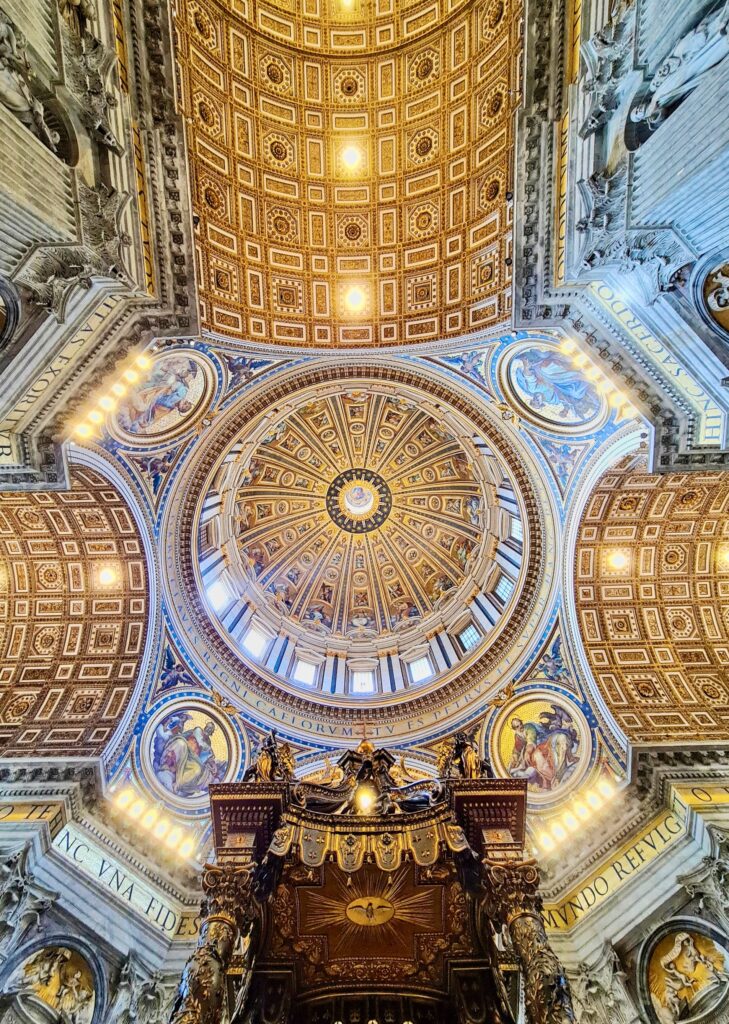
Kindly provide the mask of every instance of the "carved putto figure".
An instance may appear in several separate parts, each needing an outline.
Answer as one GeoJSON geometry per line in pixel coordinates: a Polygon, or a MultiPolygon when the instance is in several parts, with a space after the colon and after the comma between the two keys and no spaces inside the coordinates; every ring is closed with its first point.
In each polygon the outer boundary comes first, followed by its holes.
{"type": "Polygon", "coordinates": [[[729,55],[729,0],[724,0],[701,19],[699,23],[682,37],[671,52],[659,66],[649,88],[649,97],[631,111],[631,119],[636,122],[646,121],[651,128],[657,128],[674,107],[684,100],[699,84],[704,75],[729,55]]]}

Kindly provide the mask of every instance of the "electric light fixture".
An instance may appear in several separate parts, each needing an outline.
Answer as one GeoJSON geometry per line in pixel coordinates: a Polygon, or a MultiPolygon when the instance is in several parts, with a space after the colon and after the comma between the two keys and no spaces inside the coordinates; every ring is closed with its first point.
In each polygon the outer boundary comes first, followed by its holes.
{"type": "Polygon", "coordinates": [[[110,566],[103,566],[99,572],[99,583],[103,586],[112,586],[118,579],[118,574],[114,568],[110,566]]]}
{"type": "Polygon", "coordinates": [[[626,569],[629,564],[629,558],[626,552],[616,549],[609,552],[607,558],[607,563],[610,568],[619,571],[626,569]]]}
{"type": "Polygon", "coordinates": [[[127,365],[118,378],[109,385],[108,392],[99,398],[96,402],[96,406],[86,414],[86,419],[75,425],[72,429],[74,435],[83,439],[91,437],[95,431],[105,420],[105,416],[116,408],[117,400],[127,394],[129,385],[133,385],[141,379],[139,371],[148,369],[152,364],[151,359],[144,355],[139,355],[134,360],[133,365],[127,365]]]}
{"type": "Polygon", "coordinates": [[[542,831],[536,837],[537,844],[542,852],[549,853],[570,836],[578,832],[592,817],[599,810],[616,795],[617,790],[613,782],[603,776],[593,788],[582,794],[572,802],[568,809],[547,823],[542,831]]]}
{"type": "Polygon", "coordinates": [[[364,289],[358,285],[353,285],[346,290],[345,297],[345,304],[348,310],[353,313],[360,313],[364,309],[366,302],[366,294],[364,289]]]}
{"type": "Polygon", "coordinates": [[[377,794],[373,787],[365,782],[359,785],[355,794],[355,805],[357,810],[363,814],[368,814],[372,810],[377,798],[377,794]]]}
{"type": "Polygon", "coordinates": [[[357,144],[350,143],[341,149],[341,160],[346,170],[352,172],[357,170],[361,165],[363,161],[363,153],[361,148],[357,144]]]}
{"type": "Polygon", "coordinates": [[[160,806],[147,800],[139,794],[133,786],[127,785],[117,791],[112,791],[113,802],[117,809],[125,814],[138,828],[144,830],[170,850],[186,860],[194,855],[198,840],[196,835],[174,824],[162,814],[160,806]]]}

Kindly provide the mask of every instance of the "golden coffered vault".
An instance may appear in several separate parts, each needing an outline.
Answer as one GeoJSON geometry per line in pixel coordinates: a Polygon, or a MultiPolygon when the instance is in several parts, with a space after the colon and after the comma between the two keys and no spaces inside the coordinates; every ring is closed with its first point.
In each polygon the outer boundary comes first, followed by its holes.
{"type": "Polygon", "coordinates": [[[203,328],[226,335],[301,347],[391,346],[454,337],[506,321],[511,307],[511,208],[506,196],[511,187],[514,113],[519,99],[520,7],[505,0],[436,5],[416,2],[394,13],[388,3],[364,4],[362,11],[341,11],[328,4],[244,3],[229,5],[203,0],[179,0],[176,19],[180,101],[186,118],[195,215],[200,308],[203,328]]]}

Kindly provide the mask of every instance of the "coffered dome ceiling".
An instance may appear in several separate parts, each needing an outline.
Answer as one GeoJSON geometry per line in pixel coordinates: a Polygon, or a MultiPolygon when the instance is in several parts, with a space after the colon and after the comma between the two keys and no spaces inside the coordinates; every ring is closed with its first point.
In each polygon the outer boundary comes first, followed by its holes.
{"type": "Polygon", "coordinates": [[[352,716],[347,704],[372,717],[403,713],[408,701],[437,691],[443,697],[488,684],[488,671],[526,646],[545,603],[534,604],[552,578],[544,571],[545,518],[539,507],[544,495],[528,461],[480,404],[438,383],[436,377],[405,367],[374,366],[355,370],[321,364],[272,377],[221,416],[204,447],[191,457],[172,494],[164,531],[172,613],[181,635],[194,636],[190,657],[202,657],[207,679],[235,693],[307,708],[313,717],[352,716]]]}
{"type": "MultiPolygon", "coordinates": [[[[375,386],[349,391],[345,385],[322,397],[306,400],[267,432],[248,457],[225,465],[214,491],[221,495],[225,525],[221,527],[221,539],[232,533],[237,540],[226,548],[236,575],[236,589],[248,593],[260,607],[283,617],[310,644],[322,638],[322,651],[335,639],[343,650],[402,631],[404,636],[455,605],[463,607],[482,578],[495,568],[494,555],[500,532],[497,491],[505,473],[498,463],[480,458],[470,438],[458,438],[449,427],[439,426],[427,408],[375,386]]],[[[211,536],[207,525],[201,529],[201,555],[205,556],[211,536]]],[[[521,561],[521,552],[515,550],[515,564],[521,561]]]]}
{"type": "Polygon", "coordinates": [[[350,5],[323,0],[216,3],[212,0],[178,0],[176,19],[181,101],[187,119],[194,208],[197,217],[198,277],[203,327],[222,334],[296,346],[330,347],[404,344],[459,336],[503,321],[510,311],[510,206],[506,198],[511,178],[513,114],[518,104],[520,9],[506,0],[398,4],[354,0],[350,5]]]}

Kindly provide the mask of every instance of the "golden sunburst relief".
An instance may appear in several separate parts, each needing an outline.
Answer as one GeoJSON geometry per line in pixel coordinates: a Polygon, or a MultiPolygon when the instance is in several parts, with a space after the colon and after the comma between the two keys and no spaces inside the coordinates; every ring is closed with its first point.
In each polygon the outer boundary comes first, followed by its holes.
{"type": "Polygon", "coordinates": [[[368,957],[388,956],[411,957],[415,955],[414,938],[417,933],[441,931],[443,926],[442,889],[436,886],[420,886],[416,883],[413,865],[408,865],[391,874],[366,868],[349,876],[337,870],[328,871],[323,888],[303,888],[298,891],[301,928],[303,934],[323,934],[327,937],[330,957],[346,957],[352,955],[368,957]]]}

